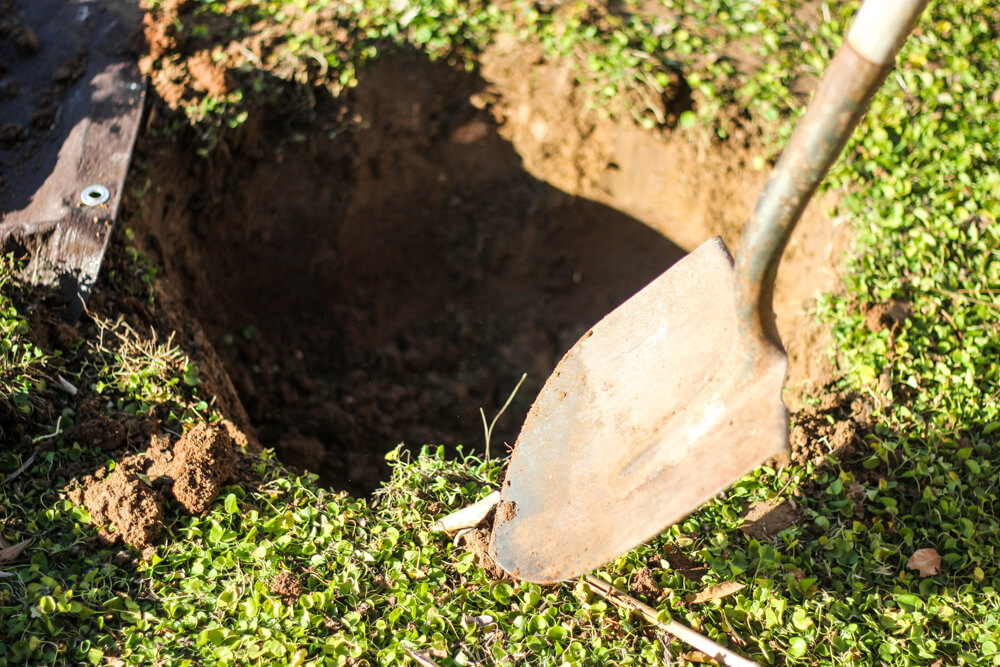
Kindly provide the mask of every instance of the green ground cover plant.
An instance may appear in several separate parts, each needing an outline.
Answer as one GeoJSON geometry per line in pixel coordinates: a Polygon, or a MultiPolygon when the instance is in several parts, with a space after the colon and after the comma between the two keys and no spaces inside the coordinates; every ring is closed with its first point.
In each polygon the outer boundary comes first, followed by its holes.
{"type": "MultiPolygon", "coordinates": [[[[998,467],[1000,344],[1000,176],[993,148],[1000,133],[1000,3],[974,0],[960,3],[933,2],[826,185],[842,194],[838,212],[857,229],[857,244],[843,290],[822,299],[818,314],[832,323],[845,373],[841,383],[873,407],[861,458],[761,468],[655,540],[608,564],[598,575],[627,589],[642,568],[651,568],[660,594],[640,594],[661,612],[764,664],[1000,665],[998,467]],[[769,540],[741,533],[741,514],[754,503],[794,502],[799,520],[769,540]],[[698,603],[687,596],[724,581],[745,584],[730,596],[698,603]],[[922,571],[907,566],[912,555],[932,548],[941,562],[922,571]],[[689,579],[676,554],[702,565],[703,579],[689,579]],[[870,314],[890,305],[896,314],[873,320],[870,314]]],[[[164,423],[178,433],[193,422],[221,418],[199,390],[199,373],[166,331],[154,339],[105,323],[106,339],[76,341],[51,354],[32,336],[35,308],[7,264],[0,280],[0,408],[11,414],[0,457],[0,664],[400,664],[414,651],[440,664],[682,664],[702,658],[573,582],[551,587],[491,580],[464,550],[430,528],[434,519],[487,495],[503,478],[502,460],[450,459],[434,446],[411,458],[404,449],[391,451],[394,477],[374,499],[359,499],[318,487],[313,477],[292,475],[266,451],[252,464],[256,482],[227,487],[203,517],[172,513],[165,534],[146,561],[131,551],[97,545],[87,512],[62,491],[74,462],[116,465],[68,436],[80,409],[59,382],[95,389],[109,410],[138,413],[165,404],[164,423]],[[273,585],[282,573],[292,573],[300,588],[292,596],[273,585]]],[[[198,2],[193,16],[228,13],[231,31],[258,30],[310,12],[335,12],[352,39],[278,29],[268,72],[300,86],[324,85],[339,96],[384,49],[407,47],[474,68],[477,54],[499,30],[538,40],[548,57],[575,59],[596,108],[625,89],[651,101],[668,72],[681,72],[693,95],[695,107],[678,120],[695,141],[725,140],[735,123],[762,130],[776,152],[806,99],[809,81],[822,73],[858,3],[709,0],[664,0],[611,12],[595,5],[483,4],[452,1],[318,3],[247,2],[198,2]],[[818,31],[806,28],[807,11],[820,15],[818,31]]],[[[258,99],[242,87],[213,102],[208,95],[186,110],[188,119],[214,131],[275,100],[262,82],[258,99]]],[[[120,234],[106,268],[105,288],[146,299],[156,271],[120,234]]],[[[656,105],[626,109],[641,125],[657,126],[656,105]]],[[[208,40],[201,19],[177,29],[208,40]]]]}

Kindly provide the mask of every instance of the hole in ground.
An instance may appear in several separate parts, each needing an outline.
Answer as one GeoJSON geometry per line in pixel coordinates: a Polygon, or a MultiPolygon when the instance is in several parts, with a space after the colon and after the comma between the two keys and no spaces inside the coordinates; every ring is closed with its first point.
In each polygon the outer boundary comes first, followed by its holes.
{"type": "MultiPolygon", "coordinates": [[[[669,145],[624,123],[589,124],[567,71],[539,67],[531,54],[487,53],[488,88],[481,78],[409,55],[382,59],[354,91],[347,110],[334,100],[319,98],[313,123],[297,134],[260,120],[202,160],[192,162],[190,149],[147,142],[136,157],[147,162],[154,187],[123,222],[141,233],[217,349],[264,446],[274,446],[284,462],[314,472],[335,488],[366,494],[388,476],[383,454],[397,443],[458,445],[482,450],[484,437],[479,408],[491,419],[525,372],[527,379],[492,435],[493,453],[513,443],[530,403],[563,353],[595,322],[662,272],[684,253],[671,237],[690,248],[717,232],[720,221],[677,200],[676,190],[654,189],[642,168],[675,180],[693,167],[680,156],[649,147],[669,145]]],[[[724,168],[712,178],[731,180],[735,174],[724,168]]]]}

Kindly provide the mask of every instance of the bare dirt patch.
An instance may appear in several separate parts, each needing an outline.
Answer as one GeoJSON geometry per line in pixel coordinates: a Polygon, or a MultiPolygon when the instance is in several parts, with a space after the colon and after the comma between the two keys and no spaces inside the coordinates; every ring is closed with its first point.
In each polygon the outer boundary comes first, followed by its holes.
{"type": "Polygon", "coordinates": [[[795,508],[790,502],[776,503],[765,501],[757,501],[750,505],[741,517],[745,521],[740,530],[747,536],[763,541],[768,541],[773,539],[783,530],[795,524],[797,519],[795,508]]]}
{"type": "Polygon", "coordinates": [[[872,406],[862,398],[851,394],[831,393],[823,396],[819,403],[803,407],[793,415],[793,426],[790,436],[793,461],[803,465],[810,462],[817,466],[824,464],[829,455],[843,461],[848,461],[863,451],[863,438],[872,428],[869,418],[872,406]]]}
{"type": "Polygon", "coordinates": [[[663,555],[670,565],[671,569],[675,570],[691,581],[700,581],[708,572],[708,566],[704,563],[693,559],[681,552],[673,545],[667,545],[667,552],[663,555]]]}
{"type": "MultiPolygon", "coordinates": [[[[388,472],[381,455],[399,441],[483,448],[481,409],[492,418],[525,371],[529,376],[493,434],[494,451],[513,443],[530,403],[561,356],[591,325],[700,243],[720,233],[732,247],[767,174],[753,170],[754,149],[738,142],[697,146],[678,134],[656,134],[589,112],[567,69],[538,63],[538,53],[501,42],[485,55],[482,78],[410,55],[382,58],[345,102],[318,95],[308,124],[262,115],[225,140],[207,159],[195,159],[188,144],[144,140],[136,155],[143,179],[156,186],[126,204],[123,223],[139,231],[145,245],[165,268],[167,292],[203,326],[264,445],[275,446],[285,462],[318,473],[328,485],[364,493],[375,488],[388,472]]],[[[823,214],[829,198],[810,208],[784,260],[779,278],[778,317],[791,356],[790,388],[824,384],[829,372],[823,331],[814,326],[807,307],[814,293],[832,287],[847,236],[823,214]]]]}

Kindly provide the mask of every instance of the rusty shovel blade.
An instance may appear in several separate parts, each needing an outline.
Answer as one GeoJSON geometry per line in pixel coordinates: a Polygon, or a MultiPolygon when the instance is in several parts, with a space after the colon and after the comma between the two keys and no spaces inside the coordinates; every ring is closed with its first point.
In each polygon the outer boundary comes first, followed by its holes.
{"type": "Polygon", "coordinates": [[[540,393],[526,419],[509,464],[490,547],[491,554],[500,566],[519,579],[548,584],[587,572],[651,538],[767,459],[787,448],[787,412],[780,397],[786,366],[784,351],[777,346],[744,382],[734,382],[745,362],[734,312],[734,262],[724,243],[718,237],[703,244],[594,326],[562,359],[540,393]]]}

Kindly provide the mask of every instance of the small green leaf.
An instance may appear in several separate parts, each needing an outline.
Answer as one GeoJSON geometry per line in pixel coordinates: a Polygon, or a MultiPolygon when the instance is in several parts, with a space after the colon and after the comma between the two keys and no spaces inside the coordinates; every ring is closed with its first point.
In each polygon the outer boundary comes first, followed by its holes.
{"type": "Polygon", "coordinates": [[[803,657],[806,653],[808,649],[808,644],[806,640],[800,637],[794,637],[790,642],[788,650],[788,654],[793,657],[803,657]]]}
{"type": "Polygon", "coordinates": [[[492,594],[495,600],[500,603],[506,605],[510,600],[514,591],[512,586],[504,582],[499,582],[493,585],[492,594]]]}
{"type": "Polygon", "coordinates": [[[804,631],[808,629],[813,625],[813,622],[804,608],[797,608],[792,616],[792,622],[795,627],[801,631],[804,631]]]}

